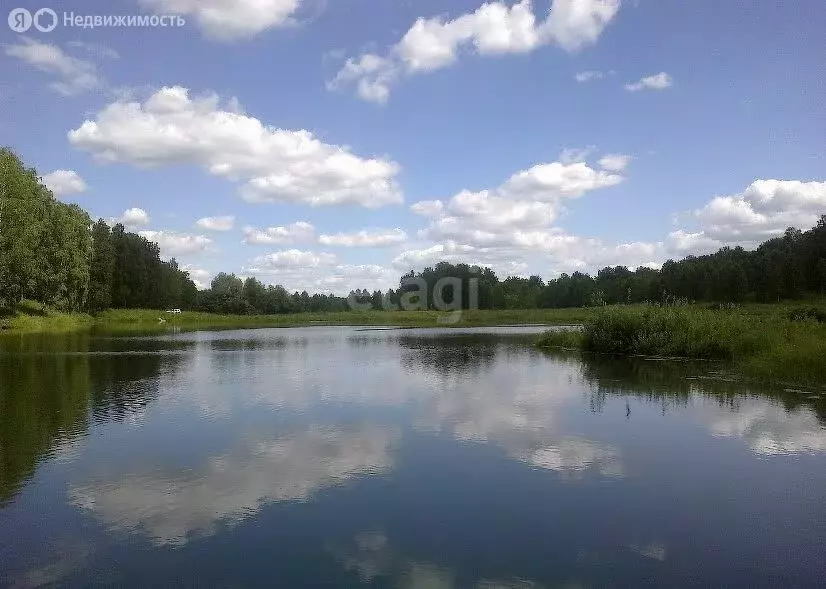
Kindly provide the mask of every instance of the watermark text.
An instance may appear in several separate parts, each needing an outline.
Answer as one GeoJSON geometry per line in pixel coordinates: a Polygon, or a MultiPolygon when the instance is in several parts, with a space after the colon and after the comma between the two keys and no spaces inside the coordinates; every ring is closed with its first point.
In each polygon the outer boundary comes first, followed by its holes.
{"type": "Polygon", "coordinates": [[[178,14],[168,15],[125,15],[77,14],[73,12],[65,12],[59,13],[50,8],[42,8],[33,12],[25,8],[15,8],[8,13],[8,25],[14,31],[20,33],[28,32],[32,28],[40,32],[47,33],[52,31],[59,26],[85,29],[90,28],[131,28],[136,27],[145,28],[149,27],[168,28],[182,27],[186,25],[186,19],[178,14]]]}

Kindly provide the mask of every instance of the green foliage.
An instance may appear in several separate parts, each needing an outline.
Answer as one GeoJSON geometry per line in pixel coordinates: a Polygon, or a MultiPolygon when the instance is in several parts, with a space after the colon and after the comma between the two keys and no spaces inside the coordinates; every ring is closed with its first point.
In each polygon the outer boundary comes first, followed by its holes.
{"type": "MultiPolygon", "coordinates": [[[[114,253],[114,270],[111,280],[111,306],[115,308],[170,308],[193,309],[197,303],[197,289],[187,273],[179,268],[175,260],[165,261],[161,260],[159,246],[139,235],[125,231],[123,225],[117,224],[111,230],[111,248],[114,253]]],[[[105,281],[105,271],[102,269],[102,280],[105,281]]],[[[104,256],[108,257],[108,252],[104,252],[104,256]]]]}
{"type": "Polygon", "coordinates": [[[544,333],[537,342],[538,346],[544,348],[583,349],[584,344],[584,337],[581,329],[554,329],[544,333]]]}
{"type": "Polygon", "coordinates": [[[34,170],[25,168],[17,156],[4,147],[0,152],[0,307],[13,308],[24,298],[36,300],[64,310],[75,311],[84,308],[88,285],[91,242],[88,228],[90,221],[88,215],[79,207],[58,202],[42,183],[34,170]]]}
{"type": "MultiPolygon", "coordinates": [[[[0,308],[11,314],[24,298],[39,302],[53,309],[71,312],[84,310],[99,311],[110,307],[169,306],[192,308],[196,305],[197,290],[187,273],[180,270],[175,261],[161,261],[158,246],[118,225],[111,231],[102,219],[90,229],[91,219],[78,205],[60,203],[40,180],[35,170],[26,168],[14,153],[0,148],[0,308]]],[[[21,328],[34,322],[24,313],[15,323],[21,328]]]]}
{"type": "MultiPolygon", "coordinates": [[[[608,307],[598,312],[584,322],[578,341],[573,337],[554,331],[544,335],[537,344],[543,347],[571,347],[571,342],[584,351],[614,354],[656,357],[676,357],[728,361],[737,369],[750,376],[773,380],[820,385],[826,377],[826,324],[811,320],[802,321],[789,319],[800,314],[783,308],[740,307],[712,310],[691,306],[668,307],[644,305],[608,307]]],[[[823,309],[806,310],[807,316],[821,316],[823,309]]]]}
{"type": "Polygon", "coordinates": [[[100,218],[92,228],[93,251],[90,274],[90,290],[87,305],[90,311],[99,311],[111,307],[112,303],[112,293],[113,277],[115,269],[115,253],[109,226],[100,218]]]}
{"type": "Polygon", "coordinates": [[[61,312],[35,301],[22,300],[13,311],[8,310],[0,320],[0,330],[12,330],[16,332],[70,331],[75,331],[90,328],[95,320],[88,314],[61,312]]]}

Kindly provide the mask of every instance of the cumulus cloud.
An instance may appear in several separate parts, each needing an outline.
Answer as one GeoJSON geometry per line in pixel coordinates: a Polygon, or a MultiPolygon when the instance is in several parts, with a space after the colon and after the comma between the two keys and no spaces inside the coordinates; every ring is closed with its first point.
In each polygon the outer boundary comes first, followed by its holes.
{"type": "Polygon", "coordinates": [[[726,245],[739,245],[745,247],[756,247],[760,242],[782,235],[786,228],[794,227],[806,230],[814,226],[826,209],[826,182],[809,182],[770,179],[755,181],[741,193],[727,196],[717,196],[699,209],[690,212],[688,216],[695,224],[694,228],[682,228],[671,233],[668,242],[671,250],[682,255],[710,253],[726,245]]]}
{"type": "Polygon", "coordinates": [[[378,290],[383,291],[389,288],[398,288],[399,276],[395,270],[384,266],[373,264],[339,264],[318,276],[309,276],[305,278],[303,284],[308,285],[314,290],[333,293],[340,296],[344,296],[356,289],[366,289],[370,291],[378,290]]]}
{"type": "Polygon", "coordinates": [[[399,275],[396,270],[378,265],[368,264],[339,264],[335,255],[328,253],[320,253],[294,249],[275,252],[253,258],[248,266],[243,267],[243,272],[257,277],[266,283],[279,284],[291,292],[307,290],[309,292],[325,292],[343,296],[356,289],[383,290],[398,284],[399,275]]]}
{"type": "Polygon", "coordinates": [[[121,224],[128,229],[133,229],[146,226],[149,224],[150,220],[148,213],[144,210],[137,207],[126,209],[123,214],[118,217],[110,218],[109,223],[110,225],[121,224]]]}
{"type": "Polygon", "coordinates": [[[59,169],[47,174],[41,178],[43,182],[55,196],[60,196],[80,193],[86,190],[87,186],[84,180],[80,177],[78,173],[72,170],[65,170],[59,169]]]}
{"type": "Polygon", "coordinates": [[[248,244],[259,245],[265,245],[282,244],[306,242],[312,242],[315,237],[315,229],[313,225],[307,222],[299,221],[286,226],[269,227],[263,230],[252,227],[244,227],[244,242],[248,244]]]}
{"type": "Polygon", "coordinates": [[[551,10],[545,25],[549,37],[554,42],[567,51],[571,52],[596,43],[603,31],[618,13],[620,6],[620,0],[554,0],[551,6],[551,10]]]}
{"type": "Polygon", "coordinates": [[[439,200],[428,200],[415,203],[410,207],[411,211],[417,214],[427,217],[434,217],[439,215],[444,209],[444,203],[439,200]]]}
{"type": "Polygon", "coordinates": [[[618,185],[626,179],[621,173],[630,161],[628,156],[612,154],[601,157],[599,169],[590,166],[585,160],[593,152],[593,148],[582,150],[564,150],[560,161],[540,164],[514,174],[497,188],[473,192],[466,189],[444,201],[421,201],[411,206],[411,210],[429,219],[428,225],[417,235],[430,242],[397,254],[392,264],[402,270],[418,269],[442,260],[475,264],[492,267],[499,275],[525,275],[528,270],[545,276],[574,271],[592,272],[606,265],[659,266],[665,254],[664,243],[657,242],[606,243],[599,239],[569,234],[554,224],[568,201],[578,198],[592,191],[618,185]]]}
{"type": "Polygon", "coordinates": [[[572,235],[558,229],[543,231],[517,233],[512,240],[502,239],[497,245],[479,246],[452,240],[444,240],[431,246],[403,251],[393,259],[393,266],[402,271],[417,270],[444,260],[453,263],[465,263],[491,268],[502,278],[509,276],[526,276],[530,274],[539,274],[546,277],[554,277],[562,273],[581,272],[594,272],[605,266],[625,265],[634,268],[642,266],[659,267],[664,255],[663,243],[657,242],[636,242],[616,244],[605,243],[601,239],[572,235]]]}
{"type": "Polygon", "coordinates": [[[150,241],[155,242],[159,245],[162,256],[169,258],[185,254],[193,254],[206,252],[210,250],[213,242],[210,238],[200,235],[196,235],[172,231],[156,230],[145,230],[138,233],[150,241]]]}
{"type": "Polygon", "coordinates": [[[336,256],[332,254],[321,252],[304,251],[296,249],[292,249],[274,252],[256,257],[252,260],[253,266],[245,268],[245,272],[256,274],[278,273],[285,270],[307,268],[315,268],[334,265],[336,261],[336,256]]]}
{"type": "Polygon", "coordinates": [[[474,53],[480,55],[525,54],[547,45],[556,45],[569,52],[573,52],[595,43],[620,9],[620,0],[553,0],[547,18],[543,21],[536,19],[531,0],[522,0],[510,6],[502,1],[496,0],[484,4],[475,11],[448,21],[440,16],[429,18],[419,17],[397,44],[388,49],[385,55],[370,53],[348,59],[338,73],[328,84],[328,88],[335,90],[353,87],[362,99],[382,103],[388,99],[391,86],[403,76],[445,68],[455,63],[463,53],[474,53]]]}
{"type": "Polygon", "coordinates": [[[669,233],[667,240],[667,245],[668,251],[681,258],[691,255],[703,255],[715,252],[722,246],[722,243],[706,235],[702,230],[694,232],[687,231],[683,229],[680,229],[669,233]]]}
{"type": "Polygon", "coordinates": [[[565,200],[577,198],[590,191],[619,184],[624,180],[623,176],[603,170],[595,170],[583,162],[570,163],[554,162],[536,165],[516,173],[496,189],[473,192],[464,190],[446,201],[425,201],[414,206],[414,211],[431,216],[431,224],[424,232],[424,236],[434,240],[448,239],[476,246],[510,245],[516,247],[536,247],[540,245],[538,235],[545,235],[565,200]]]}
{"type": "Polygon", "coordinates": [[[353,233],[348,233],[342,232],[335,234],[324,234],[319,237],[319,243],[330,246],[351,247],[386,247],[401,244],[407,240],[407,234],[399,228],[389,230],[363,230],[353,233]]]}
{"type": "Polygon", "coordinates": [[[400,72],[392,59],[386,58],[373,54],[365,54],[357,58],[349,58],[334,78],[325,85],[330,90],[339,90],[351,85],[355,86],[356,94],[364,100],[383,104],[387,102],[390,94],[390,86],[399,78],[400,72]]]}
{"type": "Polygon", "coordinates": [[[673,79],[667,72],[662,72],[657,74],[645,77],[636,82],[626,84],[625,89],[630,92],[635,92],[643,90],[663,90],[673,86],[673,79]]]}
{"type": "Polygon", "coordinates": [[[819,217],[826,209],[826,182],[812,182],[769,180],[756,180],[741,194],[715,198],[700,210],[696,211],[696,215],[706,229],[706,233],[714,238],[723,240],[762,239],[778,235],[789,226],[808,228],[816,224],[819,217]]]}
{"type": "Polygon", "coordinates": [[[43,43],[25,36],[20,36],[21,43],[6,45],[5,54],[19,59],[38,70],[56,77],[57,81],[51,82],[50,87],[63,96],[71,96],[103,87],[103,82],[94,63],[71,56],[66,53],[55,44],[43,43]]]}
{"type": "Polygon", "coordinates": [[[125,162],[144,167],[178,164],[198,165],[209,173],[235,181],[245,181],[240,190],[243,199],[253,202],[289,202],[318,206],[350,203],[372,208],[401,203],[403,199],[396,177],[400,170],[398,163],[378,158],[365,159],[355,155],[346,147],[324,143],[307,130],[292,131],[267,126],[257,119],[237,112],[231,105],[222,108],[216,95],[192,99],[187,88],[165,86],[142,103],[116,101],[97,113],[95,120],[87,120],[78,128],[69,132],[69,140],[75,147],[93,153],[100,161],[125,162]]]}
{"type": "Polygon", "coordinates": [[[479,247],[450,240],[445,241],[424,247],[402,251],[392,261],[392,265],[396,270],[396,280],[400,272],[407,272],[411,270],[421,270],[426,267],[444,261],[456,264],[461,263],[492,268],[500,277],[509,276],[524,275],[527,270],[528,266],[525,262],[515,259],[515,254],[505,248],[479,247]]]}
{"type": "Polygon", "coordinates": [[[207,230],[224,232],[233,229],[235,220],[235,216],[217,216],[213,217],[205,217],[198,220],[195,224],[199,227],[207,230]]]}
{"type": "Polygon", "coordinates": [[[224,41],[248,38],[269,29],[284,27],[294,23],[294,16],[301,4],[300,0],[141,0],[141,4],[157,13],[171,13],[192,16],[208,37],[224,41]]]}

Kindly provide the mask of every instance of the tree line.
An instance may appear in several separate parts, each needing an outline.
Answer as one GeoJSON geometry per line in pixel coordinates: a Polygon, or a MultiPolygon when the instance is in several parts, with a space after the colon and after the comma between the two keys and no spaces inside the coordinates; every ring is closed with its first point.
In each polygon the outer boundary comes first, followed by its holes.
{"type": "Polygon", "coordinates": [[[632,270],[624,266],[605,267],[593,276],[579,271],[544,282],[540,276],[499,278],[491,268],[444,262],[401,276],[398,288],[384,292],[356,289],[347,297],[319,293],[289,292],[282,286],[264,284],[254,277],[243,279],[229,273],[219,273],[206,290],[198,290],[188,273],[180,268],[175,260],[162,261],[158,245],[116,223],[112,228],[102,218],[93,224],[89,215],[79,206],[58,201],[32,168],[27,168],[10,149],[0,149],[0,310],[10,310],[26,298],[61,310],[94,312],[110,308],[174,308],[233,314],[271,314],[336,311],[355,309],[437,308],[436,289],[441,300],[458,308],[503,309],[558,308],[676,300],[726,302],[771,302],[826,294],[826,214],[809,232],[791,228],[782,236],[764,242],[755,251],[725,247],[713,254],[668,261],[659,270],[643,267],[632,270]]]}
{"type": "Polygon", "coordinates": [[[127,232],[120,223],[111,228],[101,219],[93,225],[89,215],[77,205],[59,202],[43,183],[34,169],[27,168],[11,150],[4,148],[0,150],[0,309],[13,309],[25,298],[65,311],[98,311],[112,307],[123,308],[145,307],[160,308],[173,306],[194,308],[197,302],[197,288],[187,273],[179,269],[175,260],[161,261],[159,246],[134,233],[127,232]]]}
{"type": "MultiPolygon", "coordinates": [[[[459,278],[461,287],[457,289],[462,298],[461,308],[469,308],[469,295],[476,289],[477,307],[483,309],[561,308],[650,302],[667,303],[675,301],[729,303],[760,302],[766,303],[820,296],[826,296],[826,215],[822,215],[816,226],[806,232],[791,227],[781,236],[768,240],[752,251],[737,247],[725,247],[712,254],[700,256],[690,256],[678,261],[669,260],[659,269],[640,267],[632,270],[625,266],[605,267],[593,276],[583,272],[565,273],[544,283],[540,276],[508,277],[500,281],[489,268],[442,262],[419,273],[411,273],[402,278],[401,290],[405,291],[404,280],[420,279],[427,283],[429,293],[442,278],[453,276],[459,278]]],[[[427,306],[435,309],[432,299],[427,306]]]]}

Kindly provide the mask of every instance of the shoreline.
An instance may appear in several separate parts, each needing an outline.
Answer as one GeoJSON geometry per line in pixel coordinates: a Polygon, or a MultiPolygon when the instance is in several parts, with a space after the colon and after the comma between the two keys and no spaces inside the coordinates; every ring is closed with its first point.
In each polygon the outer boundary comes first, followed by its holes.
{"type": "Polygon", "coordinates": [[[41,315],[21,315],[0,320],[0,336],[39,333],[104,332],[113,333],[141,331],[162,333],[174,328],[190,331],[217,329],[270,328],[281,327],[334,326],[405,328],[425,328],[537,326],[564,326],[579,325],[593,314],[593,309],[572,308],[568,309],[488,310],[463,311],[459,320],[452,323],[444,320],[451,316],[451,312],[429,311],[357,311],[310,313],[275,315],[223,315],[199,312],[185,312],[178,315],[171,315],[159,310],[134,309],[124,310],[109,310],[96,315],[62,313],[49,311],[41,315]]]}

